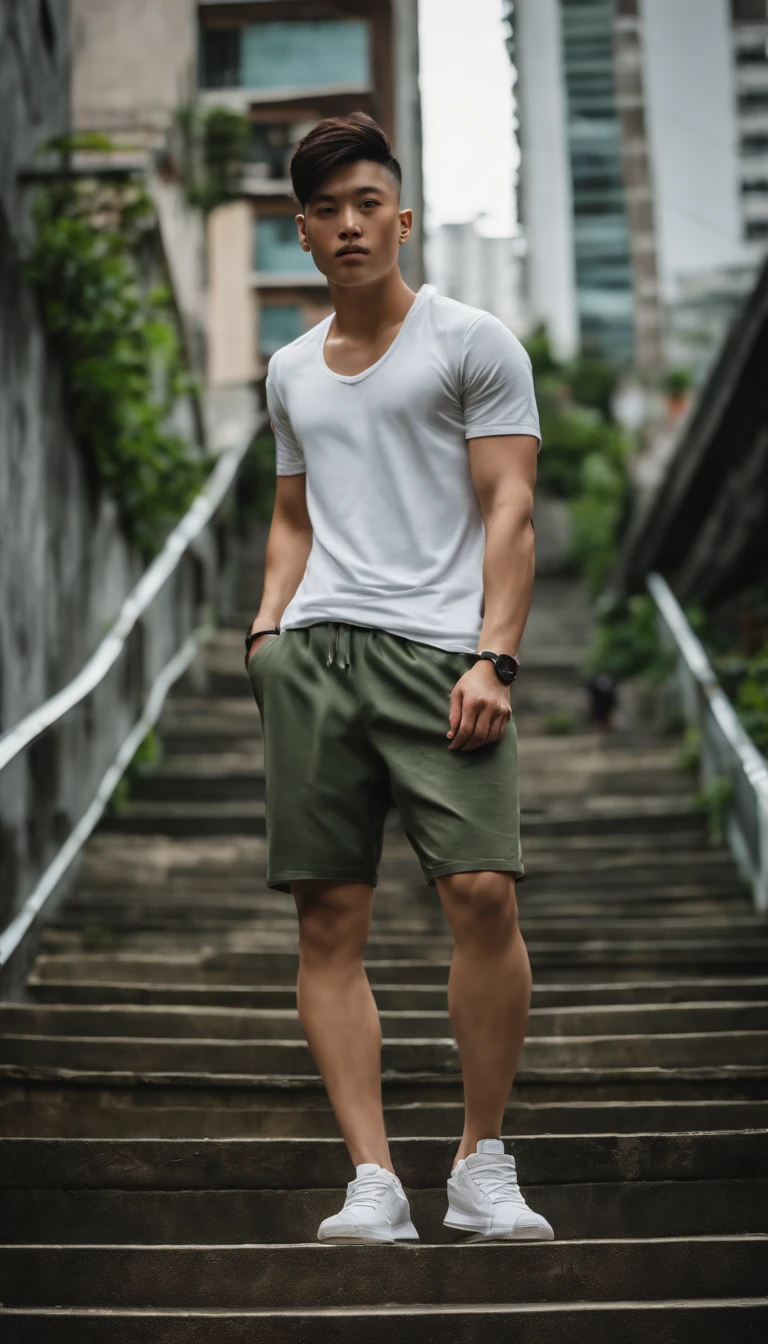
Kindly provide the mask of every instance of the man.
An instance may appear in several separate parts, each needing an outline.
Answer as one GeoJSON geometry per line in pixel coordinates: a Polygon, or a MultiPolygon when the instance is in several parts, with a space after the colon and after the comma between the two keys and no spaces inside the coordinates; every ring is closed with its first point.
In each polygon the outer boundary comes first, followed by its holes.
{"type": "Polygon", "coordinates": [[[463,1071],[466,1125],[448,1186],[447,1225],[488,1238],[551,1239],[550,1225],[527,1207],[500,1137],[504,1111],[526,1029],[531,984],[528,957],[516,920],[515,879],[522,876],[515,734],[509,688],[532,593],[534,562],[532,512],[539,430],[528,357],[513,335],[494,317],[440,296],[427,284],[415,294],[403,281],[397,257],[412,228],[412,211],[400,208],[400,169],[385,133],[364,113],[321,122],[300,142],[291,163],[300,244],[327,278],[335,312],[271,358],[266,394],[276,441],[277,483],[261,604],[246,641],[246,662],[263,723],[267,791],[268,887],[294,894],[299,918],[298,1014],[356,1169],[342,1212],[321,1223],[319,1239],[372,1242],[417,1239],[406,1197],[392,1167],[382,1110],[380,1022],[363,963],[387,812],[394,800],[427,882],[436,887],[456,943],[447,995],[463,1071]]]}

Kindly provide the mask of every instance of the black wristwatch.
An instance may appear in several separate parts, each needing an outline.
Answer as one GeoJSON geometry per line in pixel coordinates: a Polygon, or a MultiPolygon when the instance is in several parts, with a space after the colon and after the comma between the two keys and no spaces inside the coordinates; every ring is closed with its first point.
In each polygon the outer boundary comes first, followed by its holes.
{"type": "Polygon", "coordinates": [[[504,654],[497,654],[489,650],[483,650],[473,656],[473,661],[488,660],[493,662],[497,676],[505,685],[509,685],[516,679],[519,668],[519,661],[514,655],[504,654]]]}
{"type": "Polygon", "coordinates": [[[280,634],[280,627],[278,626],[272,628],[260,630],[250,633],[246,633],[245,639],[246,653],[246,657],[250,650],[251,644],[262,635],[269,633],[280,634]]]}

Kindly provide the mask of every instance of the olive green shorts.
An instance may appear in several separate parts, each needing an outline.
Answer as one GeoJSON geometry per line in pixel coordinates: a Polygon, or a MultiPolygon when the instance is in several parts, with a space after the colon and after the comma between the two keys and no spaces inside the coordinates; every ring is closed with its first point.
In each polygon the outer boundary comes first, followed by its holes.
{"type": "Polygon", "coordinates": [[[394,804],[429,885],[439,876],[465,871],[498,870],[522,877],[516,730],[512,717],[501,739],[472,750],[449,749],[449,698],[456,681],[471,667],[469,654],[446,651],[378,629],[338,622],[325,622],[287,630],[263,640],[251,657],[247,671],[262,718],[266,783],[267,885],[274,890],[290,891],[290,883],[301,879],[354,880],[376,886],[387,811],[394,804]]]}

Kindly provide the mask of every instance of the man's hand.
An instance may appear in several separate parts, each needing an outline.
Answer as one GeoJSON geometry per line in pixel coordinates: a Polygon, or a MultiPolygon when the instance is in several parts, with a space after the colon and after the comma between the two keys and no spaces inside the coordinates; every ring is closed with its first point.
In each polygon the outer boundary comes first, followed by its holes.
{"type": "Polygon", "coordinates": [[[510,701],[510,688],[500,681],[490,660],[481,660],[473,665],[457,682],[451,695],[449,716],[450,728],[446,735],[451,740],[449,750],[472,750],[500,739],[505,731],[512,712],[510,701]]]}

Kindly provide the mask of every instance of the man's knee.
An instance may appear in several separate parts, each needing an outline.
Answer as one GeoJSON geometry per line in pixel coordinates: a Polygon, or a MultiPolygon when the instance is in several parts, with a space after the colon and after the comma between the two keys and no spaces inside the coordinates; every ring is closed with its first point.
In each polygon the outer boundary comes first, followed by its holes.
{"type": "Polygon", "coordinates": [[[299,945],[302,958],[326,961],[331,958],[362,957],[367,940],[370,923],[372,898],[371,890],[357,883],[332,883],[315,880],[292,883],[292,891],[296,904],[299,923],[299,945]]]}
{"type": "Polygon", "coordinates": [[[443,907],[455,937],[505,942],[517,932],[517,907],[514,878],[508,872],[476,871],[448,875],[438,880],[443,907]]]}

